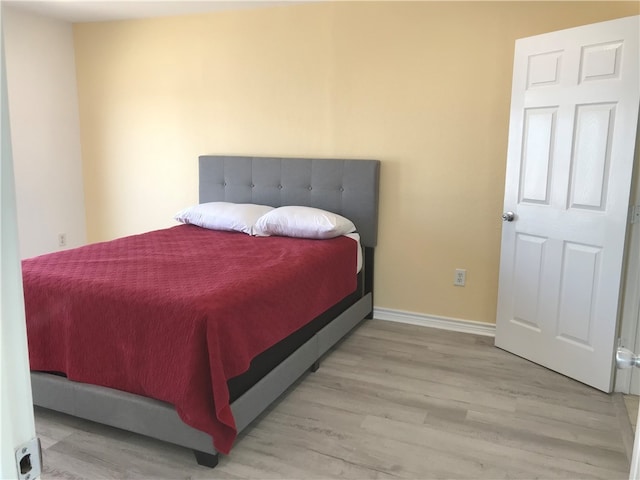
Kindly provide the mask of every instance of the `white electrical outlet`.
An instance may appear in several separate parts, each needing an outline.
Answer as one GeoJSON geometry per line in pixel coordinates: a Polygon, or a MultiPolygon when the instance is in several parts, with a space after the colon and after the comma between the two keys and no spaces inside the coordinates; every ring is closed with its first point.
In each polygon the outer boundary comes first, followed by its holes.
{"type": "Polygon", "coordinates": [[[61,247],[65,247],[67,244],[67,240],[66,233],[62,233],[58,234],[58,246],[61,247]]]}
{"type": "Polygon", "coordinates": [[[466,270],[464,269],[456,269],[455,272],[454,281],[454,285],[457,286],[465,286],[466,278],[466,270]]]}

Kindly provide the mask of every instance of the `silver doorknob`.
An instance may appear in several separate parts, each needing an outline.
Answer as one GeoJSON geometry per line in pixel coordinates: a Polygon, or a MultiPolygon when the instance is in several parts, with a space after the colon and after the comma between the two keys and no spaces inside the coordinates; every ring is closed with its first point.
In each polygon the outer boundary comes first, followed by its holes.
{"type": "Polygon", "coordinates": [[[511,211],[509,211],[504,213],[503,213],[502,217],[503,221],[510,222],[514,221],[515,217],[515,213],[511,211]]]}
{"type": "Polygon", "coordinates": [[[623,347],[618,347],[616,354],[616,364],[617,368],[624,369],[634,367],[640,367],[640,356],[636,355],[630,350],[623,347]]]}

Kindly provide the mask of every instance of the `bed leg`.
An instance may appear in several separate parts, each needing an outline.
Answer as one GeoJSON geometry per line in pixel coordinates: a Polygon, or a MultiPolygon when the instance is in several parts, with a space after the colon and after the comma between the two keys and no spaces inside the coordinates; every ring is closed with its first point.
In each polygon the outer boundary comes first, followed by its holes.
{"type": "Polygon", "coordinates": [[[213,454],[195,450],[193,450],[196,460],[199,465],[211,468],[214,468],[218,463],[219,458],[218,454],[213,454]]]}
{"type": "Polygon", "coordinates": [[[315,372],[319,369],[320,365],[320,361],[318,360],[317,360],[311,365],[310,370],[311,372],[315,372]]]}
{"type": "Polygon", "coordinates": [[[372,311],[368,313],[365,317],[365,319],[373,319],[374,315],[373,308],[374,303],[373,299],[374,277],[374,249],[370,247],[366,247],[364,253],[364,262],[365,266],[364,273],[364,294],[371,293],[372,297],[372,311]]]}

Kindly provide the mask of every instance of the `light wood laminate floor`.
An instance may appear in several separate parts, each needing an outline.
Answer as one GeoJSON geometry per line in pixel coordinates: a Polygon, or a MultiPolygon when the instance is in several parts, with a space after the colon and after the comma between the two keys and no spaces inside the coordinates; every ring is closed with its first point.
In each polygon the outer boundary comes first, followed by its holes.
{"type": "Polygon", "coordinates": [[[190,450],[42,409],[36,409],[36,427],[43,444],[44,479],[61,478],[75,479],[122,478],[175,479],[179,478],[280,479],[459,478],[488,479],[517,478],[628,479],[629,462],[621,424],[629,421],[621,395],[608,395],[495,348],[492,338],[374,320],[365,322],[322,361],[319,371],[306,376],[240,436],[230,456],[222,457],[215,470],[197,466],[190,450]]]}

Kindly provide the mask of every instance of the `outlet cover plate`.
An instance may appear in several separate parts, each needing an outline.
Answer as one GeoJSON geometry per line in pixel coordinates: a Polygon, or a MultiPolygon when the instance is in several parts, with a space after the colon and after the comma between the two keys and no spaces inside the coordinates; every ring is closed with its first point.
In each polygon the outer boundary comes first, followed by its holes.
{"type": "Polygon", "coordinates": [[[465,286],[466,280],[466,270],[464,269],[456,269],[455,272],[454,281],[454,285],[457,286],[465,286]]]}

